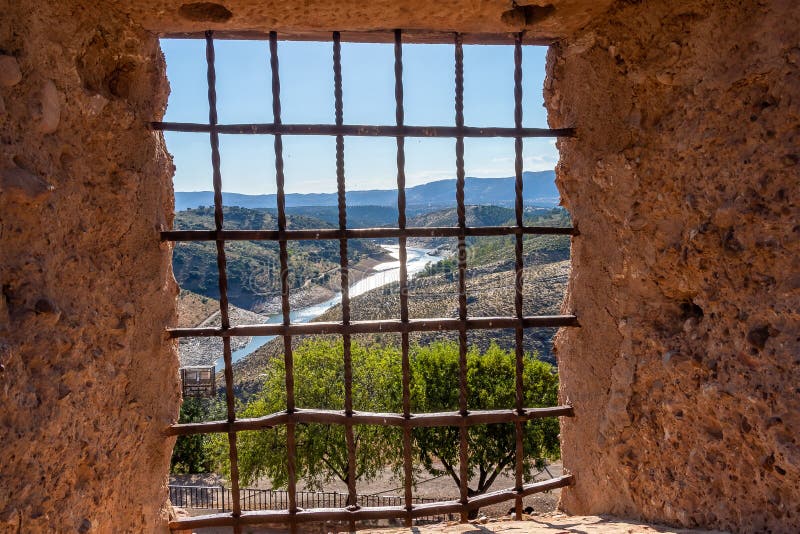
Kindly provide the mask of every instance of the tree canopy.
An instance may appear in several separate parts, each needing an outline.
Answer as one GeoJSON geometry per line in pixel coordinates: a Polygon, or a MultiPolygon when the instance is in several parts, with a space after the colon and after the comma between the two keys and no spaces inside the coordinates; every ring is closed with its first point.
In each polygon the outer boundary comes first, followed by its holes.
{"type": "MultiPolygon", "coordinates": [[[[171,472],[175,474],[182,474],[206,472],[211,471],[215,466],[214,460],[208,452],[207,442],[209,437],[200,433],[178,437],[174,446],[171,461],[171,472]]],[[[189,397],[184,399],[180,410],[179,423],[192,423],[224,418],[225,411],[224,404],[220,399],[198,398],[189,397]]]]}
{"type": "MultiPolygon", "coordinates": [[[[294,352],[295,399],[297,408],[344,409],[344,373],[342,341],[332,342],[326,340],[310,339],[301,344],[294,352]]],[[[365,346],[353,342],[351,350],[353,374],[353,407],[359,411],[384,411],[399,394],[393,391],[399,388],[400,353],[395,347],[365,346]]],[[[333,478],[348,482],[347,456],[344,427],[339,425],[298,424],[295,433],[297,448],[297,474],[311,487],[320,489],[333,478]]],[[[288,478],[286,458],[286,426],[280,425],[268,430],[240,433],[238,438],[239,472],[243,484],[247,484],[262,476],[268,477],[276,488],[285,486],[288,478]]],[[[357,453],[356,480],[373,478],[387,465],[391,463],[392,449],[400,438],[396,429],[360,425],[353,427],[357,453]]],[[[267,369],[263,390],[238,416],[243,417],[257,417],[285,410],[286,404],[284,360],[275,358],[267,369]]],[[[227,454],[227,438],[222,437],[210,441],[216,455],[224,465],[227,454]]]]}
{"type": "MultiPolygon", "coordinates": [[[[295,396],[297,408],[318,408],[340,410],[344,408],[343,342],[311,338],[294,350],[295,396]]],[[[376,345],[365,346],[354,342],[351,347],[353,375],[353,402],[355,411],[401,412],[401,353],[397,347],[376,345]]],[[[450,341],[423,346],[412,346],[410,351],[412,412],[452,411],[458,409],[458,345],[450,341]]],[[[347,458],[344,427],[338,425],[298,424],[296,430],[298,476],[312,487],[321,488],[335,478],[347,483],[347,458]]],[[[501,409],[515,406],[515,356],[493,344],[484,352],[472,347],[467,354],[467,378],[469,393],[469,409],[501,409]]],[[[515,465],[514,424],[473,425],[468,430],[470,495],[486,492],[501,473],[515,465]]],[[[238,441],[240,478],[243,485],[263,476],[269,478],[275,488],[287,484],[286,459],[286,426],[280,425],[268,430],[240,433],[238,441]]],[[[396,428],[360,425],[354,427],[357,450],[356,480],[372,480],[386,468],[402,471],[402,432],[396,428]]],[[[436,427],[413,429],[413,453],[419,467],[431,474],[448,474],[458,485],[458,427],[436,427]]],[[[535,465],[544,458],[553,458],[559,455],[558,420],[542,419],[524,424],[525,476],[530,479],[535,465]]],[[[525,406],[529,407],[552,406],[557,402],[557,376],[550,365],[540,361],[533,355],[526,355],[524,374],[525,406]]],[[[257,417],[286,410],[285,372],[283,359],[274,359],[267,369],[263,391],[238,415],[242,417],[257,417]]],[[[219,434],[208,443],[218,463],[224,466],[227,460],[227,438],[219,434]]]]}
{"type": "MultiPolygon", "coordinates": [[[[425,347],[416,347],[411,365],[414,382],[417,386],[412,397],[412,410],[418,412],[432,412],[458,409],[458,345],[454,343],[435,343],[425,347]]],[[[513,354],[493,344],[482,354],[475,346],[467,352],[468,409],[474,410],[510,408],[515,406],[515,359],[513,354]]],[[[513,466],[516,457],[514,424],[494,424],[470,426],[467,436],[469,450],[468,464],[471,486],[468,494],[473,495],[487,491],[501,473],[513,466]]],[[[459,431],[457,427],[414,428],[413,435],[417,458],[424,469],[431,474],[447,474],[460,486],[458,462],[459,431]]],[[[526,455],[523,464],[525,477],[531,479],[536,462],[559,455],[558,421],[552,418],[529,421],[524,425],[523,440],[526,455]]],[[[551,366],[528,355],[522,376],[526,407],[538,407],[551,406],[557,404],[557,376],[551,372],[551,366]]]]}

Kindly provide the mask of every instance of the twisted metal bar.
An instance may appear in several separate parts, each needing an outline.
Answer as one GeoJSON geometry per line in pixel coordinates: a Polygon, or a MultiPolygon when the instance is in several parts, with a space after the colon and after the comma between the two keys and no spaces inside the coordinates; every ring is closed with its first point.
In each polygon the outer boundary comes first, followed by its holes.
{"type": "MultiPolygon", "coordinates": [[[[219,136],[215,128],[218,119],[217,111],[215,56],[213,33],[209,30],[206,34],[206,54],[210,136],[214,197],[214,211],[215,227],[218,232],[222,231],[224,222],[219,145],[219,136]]],[[[226,256],[223,239],[216,239],[220,315],[222,330],[230,329],[229,307],[227,291],[226,256]]],[[[238,467],[237,433],[231,430],[228,434],[229,456],[231,472],[232,514],[236,518],[241,514],[238,467]]],[[[232,357],[230,338],[223,338],[223,355],[225,368],[224,372],[226,388],[226,412],[228,423],[235,423],[235,400],[233,390],[232,357]]],[[[234,527],[237,534],[240,528],[234,527]]]]}
{"type": "MultiPolygon", "coordinates": [[[[344,158],[344,139],[342,135],[336,135],[336,162],[338,219],[340,231],[344,232],[346,228],[347,217],[346,210],[346,192],[344,158]]],[[[357,508],[356,473],[356,447],[353,430],[352,419],[348,418],[345,425],[345,436],[348,460],[347,468],[348,508],[357,508]]],[[[333,32],[333,61],[334,83],[335,119],[338,126],[343,125],[343,100],[341,62],[341,48],[339,32],[333,32]]],[[[349,325],[350,321],[350,309],[348,263],[348,240],[344,237],[340,239],[340,252],[342,324],[349,325]]],[[[344,387],[344,409],[346,415],[353,415],[353,404],[352,387],[353,381],[351,343],[351,337],[349,333],[342,334],[343,341],[344,387]]],[[[355,523],[351,521],[350,530],[355,532],[355,523]]]]}
{"type": "MultiPolygon", "coordinates": [[[[515,125],[518,129],[522,127],[523,114],[522,63],[522,34],[518,33],[515,38],[514,55],[514,96],[515,104],[514,113],[515,125]]],[[[515,210],[517,228],[523,228],[523,143],[521,137],[515,137],[515,210]]],[[[518,325],[515,329],[515,391],[516,409],[521,412],[524,406],[524,394],[523,387],[524,365],[523,329],[518,325]]],[[[523,318],[523,281],[524,271],[523,248],[523,235],[519,232],[515,237],[515,312],[517,318],[523,318]]],[[[515,481],[517,490],[521,490],[524,482],[524,467],[523,422],[515,421],[515,481]]],[[[521,520],[523,509],[522,496],[518,493],[515,500],[515,515],[517,520],[521,520]]]]}
{"type": "MultiPolygon", "coordinates": [[[[467,414],[467,331],[466,327],[467,311],[466,278],[466,231],[464,148],[464,137],[459,135],[456,139],[456,163],[457,171],[456,194],[458,225],[459,232],[457,250],[458,260],[459,344],[459,408],[462,414],[467,414]]],[[[464,128],[463,100],[463,60],[462,35],[457,33],[455,37],[455,120],[457,128],[464,128]]],[[[462,424],[459,430],[459,472],[460,499],[463,505],[468,502],[468,488],[469,480],[467,426],[462,424]]],[[[467,509],[461,509],[461,522],[468,522],[467,509]]]]}
{"type": "Polygon", "coordinates": [[[349,415],[342,411],[314,409],[296,409],[291,413],[283,411],[256,418],[246,419],[238,419],[232,423],[221,421],[175,424],[165,430],[165,435],[187,435],[203,433],[254,430],[259,430],[281,425],[307,423],[347,425],[349,420],[353,425],[378,425],[405,428],[425,428],[437,426],[469,426],[489,424],[509,423],[547,417],[573,416],[573,406],[566,405],[541,408],[524,408],[521,414],[517,409],[495,410],[478,410],[470,412],[465,415],[460,412],[439,412],[411,414],[360,412],[353,412],[349,415]]]}
{"type": "MultiPolygon", "coordinates": [[[[402,33],[399,29],[394,32],[394,47],[395,61],[394,65],[395,83],[396,117],[396,125],[399,130],[404,127],[404,105],[402,47],[402,33]]],[[[409,513],[405,518],[405,527],[409,527],[413,524],[410,512],[413,506],[412,484],[413,470],[411,455],[411,431],[410,427],[403,427],[403,444],[404,494],[405,506],[409,513]]],[[[397,150],[398,229],[402,231],[406,230],[405,164],[405,152],[404,137],[396,137],[397,150]]],[[[408,323],[409,318],[408,309],[407,243],[406,235],[400,235],[398,240],[400,269],[399,278],[400,317],[402,323],[408,323]]],[[[402,370],[402,401],[404,418],[410,417],[410,380],[409,337],[408,332],[403,332],[401,336],[402,370]]]]}
{"type": "Polygon", "coordinates": [[[230,514],[222,513],[174,520],[168,525],[171,530],[186,530],[200,528],[239,525],[254,525],[284,522],[288,520],[298,522],[346,521],[351,522],[367,520],[390,519],[409,515],[413,518],[462,512],[467,514],[472,510],[513,499],[519,494],[523,496],[572,485],[574,481],[573,475],[564,475],[553,479],[524,485],[521,491],[511,488],[499,490],[470,498],[464,503],[457,501],[446,501],[414,505],[411,511],[399,506],[375,507],[364,507],[353,510],[337,508],[317,508],[291,513],[285,510],[244,512],[241,517],[234,517],[230,514]]]}
{"type": "MultiPolygon", "coordinates": [[[[451,138],[459,136],[466,137],[575,137],[575,130],[571,128],[550,129],[546,128],[524,128],[520,130],[514,128],[492,127],[413,126],[405,125],[401,127],[384,125],[287,124],[277,123],[255,123],[251,124],[237,124],[217,125],[216,130],[223,134],[264,135],[320,135],[333,136],[338,135],[380,137],[442,137],[451,138]]],[[[161,122],[151,122],[150,126],[153,130],[200,133],[210,131],[209,125],[193,123],[161,122]]]]}
{"type": "Polygon", "coordinates": [[[182,230],[161,232],[161,241],[210,241],[221,239],[226,241],[243,240],[265,240],[276,241],[281,238],[291,241],[296,240],[356,239],[372,238],[457,237],[463,232],[465,236],[499,236],[523,234],[528,235],[578,235],[577,229],[570,227],[559,227],[525,226],[521,228],[514,226],[487,226],[483,227],[408,227],[404,229],[394,228],[370,228],[341,230],[326,228],[322,229],[288,230],[282,234],[275,230],[182,230]]]}
{"type": "Polygon", "coordinates": [[[266,324],[233,326],[227,330],[217,327],[175,328],[166,329],[172,338],[191,337],[228,337],[245,336],[294,335],[355,334],[448,331],[458,331],[465,322],[468,330],[475,330],[515,328],[521,324],[522,328],[580,327],[576,315],[557,315],[555,316],[526,316],[521,319],[514,317],[480,317],[468,318],[464,322],[457,318],[439,318],[411,319],[406,323],[396,320],[351,321],[350,325],[344,325],[340,322],[321,322],[284,324],[266,324]]]}
{"type": "MultiPolygon", "coordinates": [[[[418,29],[403,29],[405,43],[421,44],[452,44],[452,34],[448,32],[418,29]]],[[[371,44],[382,43],[393,43],[392,32],[384,30],[362,30],[360,31],[342,31],[341,42],[367,43],[371,44]]],[[[508,33],[492,33],[470,32],[462,34],[465,44],[494,45],[507,45],[511,44],[508,33]]],[[[215,39],[242,40],[268,40],[268,33],[262,30],[245,30],[217,29],[215,33],[215,39]]],[[[330,33],[326,31],[305,31],[286,31],[281,33],[281,40],[288,41],[305,41],[324,42],[330,38],[330,33]]],[[[159,38],[178,39],[193,39],[202,38],[202,34],[195,31],[187,32],[164,32],[159,34],[159,38]]],[[[559,39],[538,37],[531,35],[526,35],[525,45],[533,45],[548,46],[557,43],[559,39]]]]}
{"type": "MultiPolygon", "coordinates": [[[[288,255],[286,233],[285,192],[285,182],[282,138],[280,134],[276,134],[274,140],[277,193],[279,247],[279,259],[281,270],[281,307],[284,327],[290,325],[290,311],[288,273],[288,255]]],[[[296,494],[296,457],[295,426],[293,422],[286,425],[287,447],[287,485],[289,501],[289,517],[290,527],[293,533],[296,529],[295,515],[297,511],[296,494]]],[[[270,32],[269,40],[272,92],[273,120],[275,124],[281,124],[280,81],[277,36],[276,32],[270,32]]],[[[292,413],[295,409],[293,355],[291,334],[286,331],[283,335],[286,392],[287,400],[287,412],[292,413]]]]}

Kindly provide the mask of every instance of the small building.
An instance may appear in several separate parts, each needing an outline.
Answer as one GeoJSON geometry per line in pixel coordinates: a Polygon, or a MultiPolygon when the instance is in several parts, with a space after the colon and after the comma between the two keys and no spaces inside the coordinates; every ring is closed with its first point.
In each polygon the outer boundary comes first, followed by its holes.
{"type": "Polygon", "coordinates": [[[180,370],[183,397],[212,397],[216,394],[215,374],[215,370],[214,366],[192,366],[190,367],[182,367],[180,370]]]}

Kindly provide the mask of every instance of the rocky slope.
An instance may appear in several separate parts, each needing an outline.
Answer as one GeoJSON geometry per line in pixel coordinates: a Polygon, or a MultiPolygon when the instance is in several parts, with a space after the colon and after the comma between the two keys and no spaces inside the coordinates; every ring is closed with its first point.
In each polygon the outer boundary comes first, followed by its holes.
{"type": "MultiPolygon", "coordinates": [[[[278,243],[270,241],[230,241],[225,244],[227,260],[228,298],[236,306],[258,312],[264,311],[280,294],[280,268],[278,243]]],[[[339,261],[339,242],[329,241],[293,241],[288,244],[289,285],[293,291],[324,288],[337,281],[339,261]]],[[[212,298],[219,298],[217,258],[216,244],[211,241],[177,242],[173,256],[173,266],[175,277],[181,288],[212,298]]],[[[235,230],[277,230],[277,217],[269,211],[232,207],[224,210],[225,228],[235,230]]],[[[175,229],[201,230],[213,228],[213,208],[206,207],[176,213],[175,229]]],[[[349,245],[349,260],[354,263],[369,258],[382,258],[386,253],[374,243],[363,240],[352,240],[349,245]]],[[[329,228],[333,226],[319,219],[298,215],[287,217],[288,229],[329,228]]],[[[331,296],[323,290],[319,299],[324,300],[331,296]]]]}
{"type": "MultiPolygon", "coordinates": [[[[468,312],[471,317],[510,315],[514,313],[514,283],[513,260],[503,260],[467,270],[468,312]]],[[[559,312],[571,263],[567,260],[533,264],[524,270],[525,285],[524,314],[529,315],[554,314],[559,312]]],[[[457,278],[449,272],[434,275],[417,277],[409,283],[409,314],[412,318],[435,317],[458,317],[457,278]]],[[[399,293],[397,283],[365,293],[351,301],[351,320],[387,319],[399,317],[399,293]]],[[[272,357],[283,357],[283,341],[277,338],[234,365],[237,394],[247,396],[261,388],[259,376],[272,357]]],[[[543,359],[553,362],[551,341],[556,329],[530,329],[525,332],[525,352],[537,352],[543,359]]],[[[486,331],[469,332],[468,342],[484,348],[493,340],[505,348],[512,348],[514,344],[514,331],[486,331]]],[[[425,332],[411,334],[411,343],[427,343],[437,340],[456,340],[456,332],[425,332]]],[[[401,343],[399,334],[354,335],[362,343],[401,343]]],[[[341,307],[336,306],[318,318],[319,321],[341,320],[341,307]]],[[[293,337],[293,344],[302,343],[304,336],[293,337]]]]}

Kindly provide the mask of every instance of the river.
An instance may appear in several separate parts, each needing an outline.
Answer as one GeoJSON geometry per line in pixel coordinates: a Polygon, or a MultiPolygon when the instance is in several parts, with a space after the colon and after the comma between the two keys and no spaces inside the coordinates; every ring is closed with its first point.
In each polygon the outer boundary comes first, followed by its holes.
{"type": "MultiPolygon", "coordinates": [[[[349,295],[353,298],[374,289],[399,281],[400,272],[399,251],[399,245],[381,245],[395,260],[378,264],[373,267],[374,273],[362,279],[350,286],[349,295]]],[[[409,279],[421,271],[429,264],[437,262],[445,258],[430,249],[407,247],[407,274],[409,279]]],[[[292,323],[307,323],[320,316],[326,311],[341,302],[342,292],[337,292],[334,297],[323,302],[310,306],[290,311],[290,318],[292,323]]],[[[235,362],[245,357],[264,345],[277,336],[255,336],[242,348],[232,352],[232,361],[235,362]]],[[[282,314],[278,313],[268,317],[266,324],[279,324],[282,320],[282,314]]],[[[224,369],[224,362],[220,359],[216,370],[224,369]]]]}

